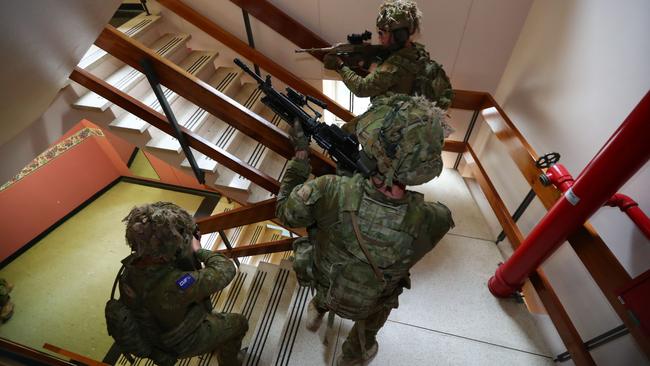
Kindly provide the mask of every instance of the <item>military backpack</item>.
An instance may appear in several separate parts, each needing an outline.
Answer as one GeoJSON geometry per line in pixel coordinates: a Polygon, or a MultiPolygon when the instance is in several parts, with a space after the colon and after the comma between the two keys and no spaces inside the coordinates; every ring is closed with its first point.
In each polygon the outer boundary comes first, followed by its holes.
{"type": "Polygon", "coordinates": [[[115,291],[120,278],[124,270],[124,265],[118,273],[112,288],[111,297],[105,307],[105,314],[108,334],[112,336],[124,355],[131,354],[140,357],[149,357],[154,348],[150,341],[145,337],[141,328],[140,322],[131,309],[121,299],[115,299],[115,291]]]}

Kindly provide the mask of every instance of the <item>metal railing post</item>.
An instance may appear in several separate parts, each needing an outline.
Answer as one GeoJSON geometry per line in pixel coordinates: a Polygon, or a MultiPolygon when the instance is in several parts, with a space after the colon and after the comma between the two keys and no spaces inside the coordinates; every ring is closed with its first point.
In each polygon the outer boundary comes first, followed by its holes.
{"type": "Polygon", "coordinates": [[[151,62],[145,58],[140,61],[144,72],[156,96],[165,115],[175,131],[176,137],[180,144],[183,151],[186,156],[197,179],[200,184],[205,184],[205,174],[198,166],[186,140],[182,132],[167,100],[161,88],[159,80],[151,62]]]}

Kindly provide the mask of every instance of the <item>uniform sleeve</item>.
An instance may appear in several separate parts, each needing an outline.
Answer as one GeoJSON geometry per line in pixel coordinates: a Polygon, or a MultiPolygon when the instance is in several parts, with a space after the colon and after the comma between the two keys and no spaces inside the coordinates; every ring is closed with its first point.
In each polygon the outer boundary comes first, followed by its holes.
{"type": "Polygon", "coordinates": [[[234,265],[228,258],[221,254],[203,249],[196,252],[196,257],[205,264],[205,268],[190,272],[184,272],[176,281],[177,286],[181,288],[185,287],[183,291],[184,294],[183,299],[189,303],[203,300],[212,294],[226,287],[232,280],[236,273],[236,269],[234,265]]]}
{"type": "Polygon", "coordinates": [[[438,203],[426,203],[425,205],[425,210],[424,219],[421,224],[419,232],[414,241],[414,252],[412,258],[413,264],[418,261],[434,248],[449,230],[455,226],[452,217],[451,212],[444,204],[438,203]]]}
{"type": "Polygon", "coordinates": [[[308,182],[300,184],[293,184],[298,181],[295,177],[290,175],[292,166],[289,166],[281,184],[281,192],[278,196],[276,210],[276,216],[282,223],[290,227],[306,227],[315,223],[314,207],[318,203],[320,199],[326,196],[336,177],[332,175],[322,176],[308,182]]]}
{"type": "Polygon", "coordinates": [[[338,71],[341,76],[343,81],[350,91],[358,97],[372,97],[386,93],[390,88],[398,82],[401,76],[399,67],[391,63],[390,58],[381,64],[371,73],[364,77],[360,76],[347,66],[345,66],[338,71]]]}

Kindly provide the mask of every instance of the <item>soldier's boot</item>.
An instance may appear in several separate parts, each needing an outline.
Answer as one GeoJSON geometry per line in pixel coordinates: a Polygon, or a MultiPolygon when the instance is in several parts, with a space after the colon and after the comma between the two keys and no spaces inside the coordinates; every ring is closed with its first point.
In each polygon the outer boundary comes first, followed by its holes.
{"type": "Polygon", "coordinates": [[[307,312],[307,318],[306,327],[309,331],[316,332],[320,327],[322,323],[325,313],[320,311],[317,307],[313,298],[308,305],[307,312]]]}
{"type": "Polygon", "coordinates": [[[358,355],[353,357],[342,354],[338,355],[336,366],[358,366],[365,365],[369,364],[376,355],[378,351],[378,343],[376,342],[367,350],[365,355],[358,355]]]}
{"type": "Polygon", "coordinates": [[[10,301],[4,305],[0,311],[0,319],[3,323],[10,319],[12,317],[14,309],[14,304],[10,301]]]}

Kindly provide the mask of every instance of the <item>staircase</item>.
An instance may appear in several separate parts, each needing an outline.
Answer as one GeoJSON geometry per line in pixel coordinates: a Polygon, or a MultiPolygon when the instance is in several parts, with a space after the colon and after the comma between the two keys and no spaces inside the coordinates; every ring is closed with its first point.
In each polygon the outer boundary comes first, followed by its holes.
{"type": "MultiPolygon", "coordinates": [[[[503,259],[464,181],[456,171],[446,169],[442,176],[426,189],[427,200],[440,200],[450,205],[458,226],[413,270],[414,288],[400,297],[401,307],[394,311],[380,335],[380,350],[374,365],[484,364],[508,364],[551,365],[552,361],[533,318],[522,303],[494,299],[483,283],[503,259]]],[[[281,252],[240,258],[239,272],[229,286],[211,297],[215,311],[243,313],[249,319],[249,330],[241,346],[248,348],[244,365],[329,365],[333,363],[352,324],[337,318],[331,328],[324,326],[315,334],[305,330],[306,307],[313,295],[308,288],[299,287],[291,267],[291,252],[281,252]]],[[[187,45],[192,36],[172,31],[173,27],[157,15],[141,15],[118,29],[136,39],[188,72],[285,131],[288,125],[261,103],[261,93],[229,59],[220,58],[218,50],[190,50],[187,45]]],[[[286,159],[168,89],[162,88],[179,124],[279,181],[286,168],[286,159]]],[[[110,122],[103,126],[128,141],[192,175],[189,164],[176,139],[76,84],[70,84],[80,98],[71,107],[100,111],[111,115],[110,122]]],[[[157,111],[161,109],[144,76],[102,51],[92,48],[79,64],[157,111]]],[[[206,174],[206,184],[218,190],[237,193],[237,197],[245,197],[238,203],[223,197],[212,214],[226,212],[245,204],[270,199],[274,195],[200,153],[193,151],[199,167],[206,174]]],[[[233,247],[285,239],[290,234],[270,221],[225,230],[233,247]]],[[[215,354],[207,354],[181,361],[177,365],[217,366],[215,354]]],[[[217,233],[202,235],[202,248],[214,250],[224,249],[225,245],[217,233]]],[[[117,365],[130,365],[127,360],[120,356],[117,365]]],[[[148,360],[138,360],[135,365],[149,365],[148,360]]]]}
{"type": "MultiPolygon", "coordinates": [[[[246,108],[285,130],[289,127],[261,102],[262,93],[254,82],[242,77],[242,71],[228,59],[220,58],[218,50],[191,50],[187,44],[192,35],[168,31],[172,27],[157,15],[147,15],[143,13],[117,29],[142,43],[161,56],[175,63],[181,68],[239,103],[246,108]]],[[[279,179],[286,165],[286,160],[251,138],[163,86],[163,91],[180,125],[201,136],[213,144],[272,177],[279,179]]],[[[159,130],[136,116],[126,112],[102,97],[72,82],[71,85],[80,98],[72,106],[73,108],[91,110],[108,114],[110,122],[102,126],[111,130],[114,134],[151,153],[188,174],[193,175],[189,162],[184,155],[177,139],[159,130]]],[[[162,109],[144,75],[93,45],[78,65],[162,114],[162,109]]],[[[222,191],[233,193],[243,203],[252,203],[272,197],[269,192],[229,169],[222,166],[210,158],[192,149],[198,167],[205,173],[207,185],[222,191]]]]}

